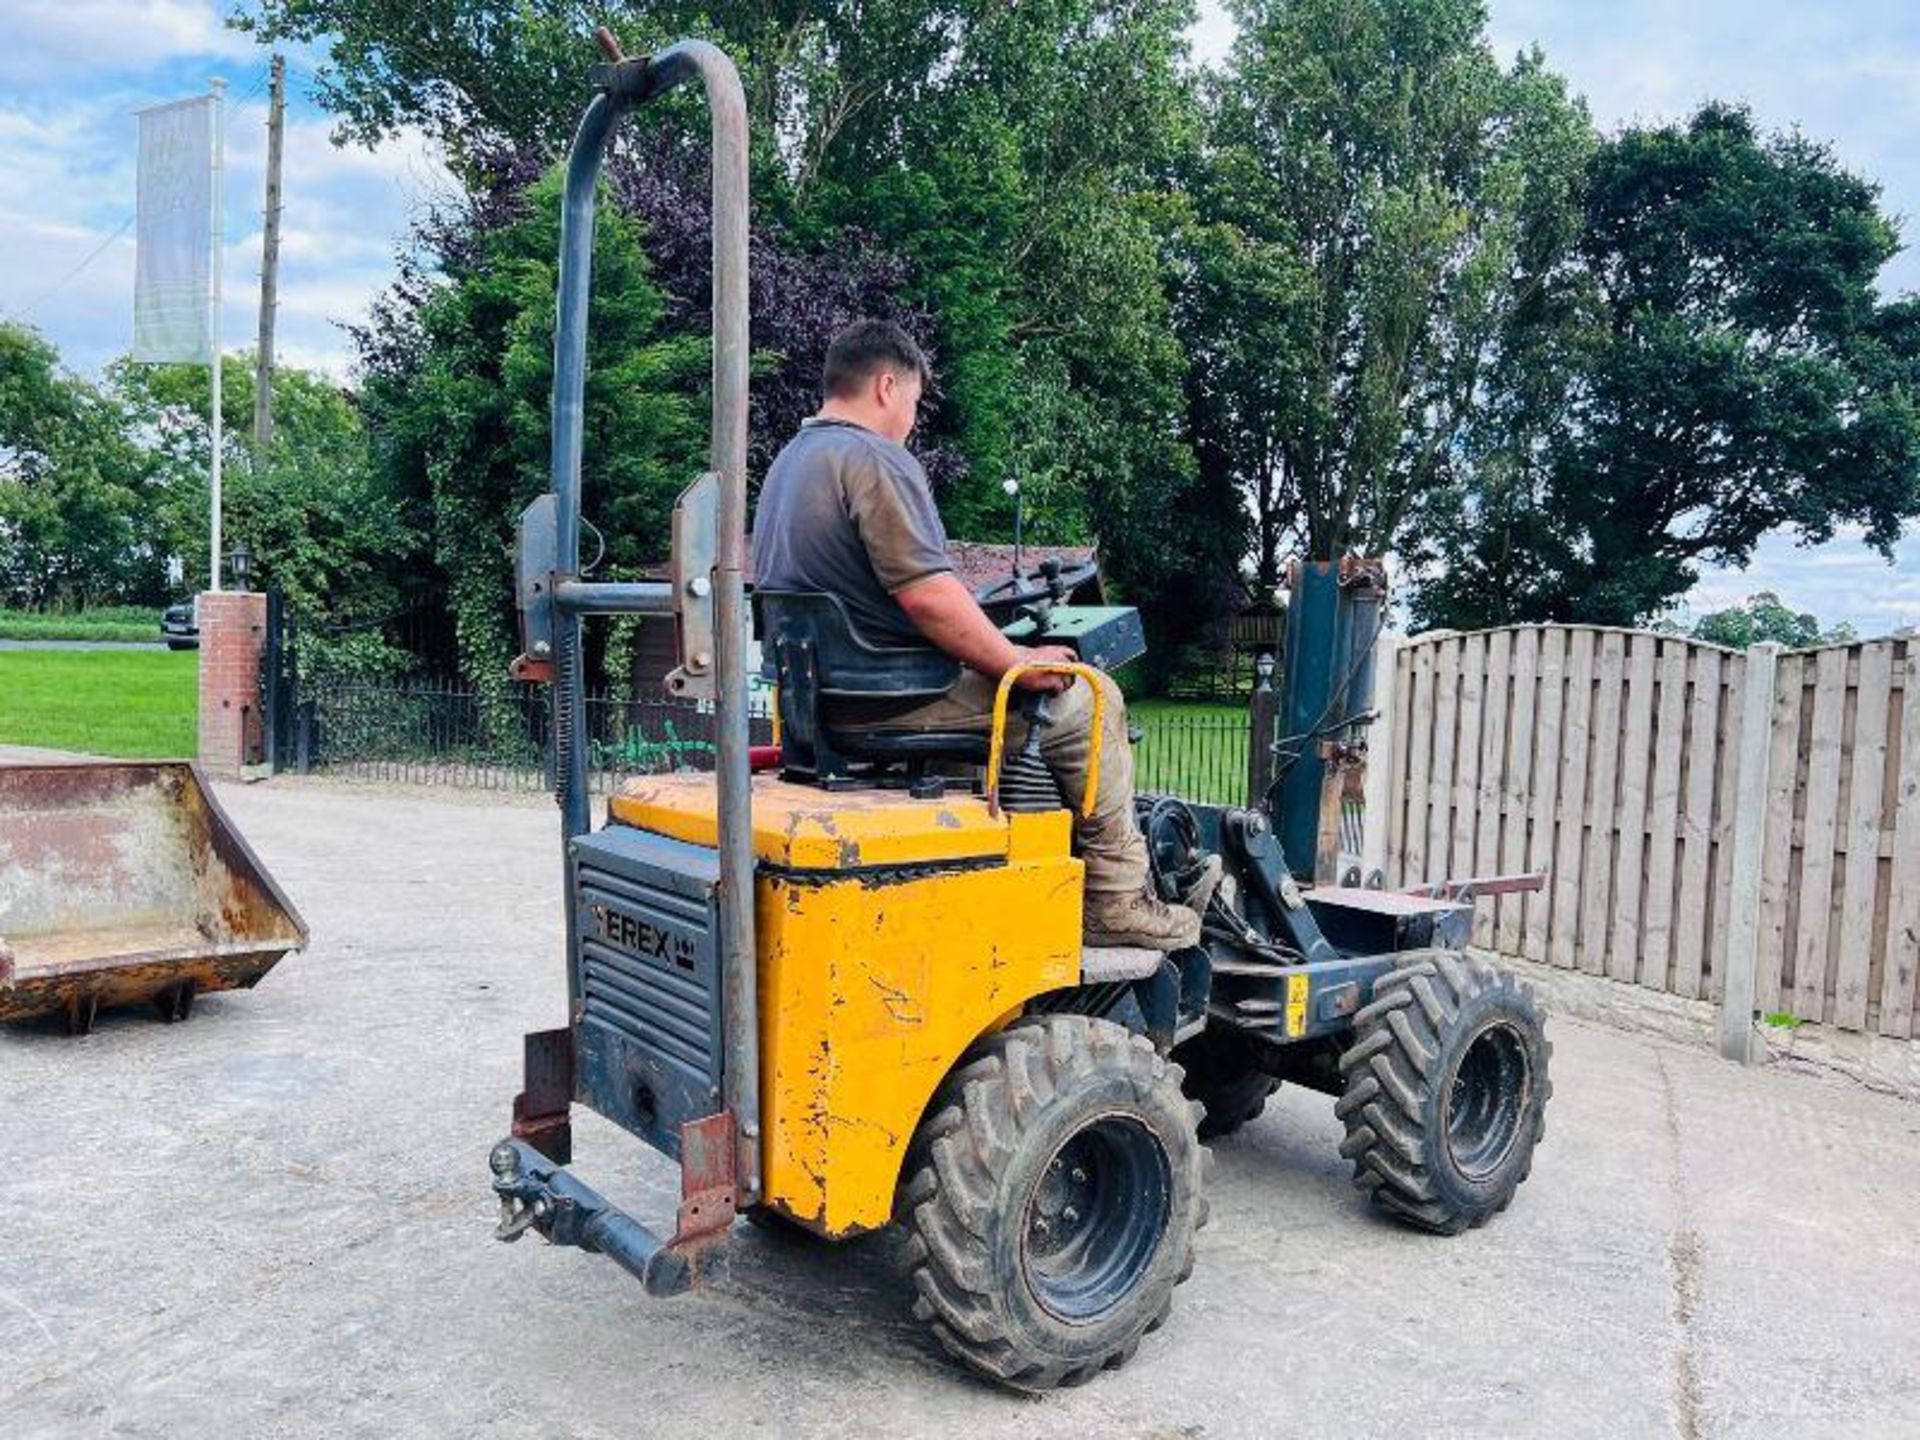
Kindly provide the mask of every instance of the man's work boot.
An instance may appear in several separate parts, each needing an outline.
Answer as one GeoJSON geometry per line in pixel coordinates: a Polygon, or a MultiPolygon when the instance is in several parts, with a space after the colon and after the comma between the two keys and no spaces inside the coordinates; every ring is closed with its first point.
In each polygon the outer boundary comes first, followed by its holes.
{"type": "Polygon", "coordinates": [[[1099,947],[1134,947],[1166,952],[1198,945],[1201,933],[1201,915],[1183,906],[1169,905],[1145,890],[1127,892],[1087,892],[1084,904],[1083,940],[1087,945],[1099,947]]]}

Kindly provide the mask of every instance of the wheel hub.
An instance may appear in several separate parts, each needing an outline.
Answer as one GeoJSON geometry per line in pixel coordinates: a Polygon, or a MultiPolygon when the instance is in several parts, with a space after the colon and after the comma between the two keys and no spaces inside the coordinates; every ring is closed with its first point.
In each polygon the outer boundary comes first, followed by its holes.
{"type": "Polygon", "coordinates": [[[1164,1147],[1150,1129],[1134,1117],[1108,1114],[1074,1133],[1055,1153],[1029,1197],[1023,1223],[1022,1258],[1028,1284],[1038,1302],[1057,1317],[1075,1323],[1095,1320],[1121,1302],[1141,1280],[1153,1261],[1167,1223],[1172,1175],[1164,1147]]]}
{"type": "Polygon", "coordinates": [[[1446,1141],[1457,1169],[1470,1180],[1484,1180],[1498,1171],[1518,1141],[1531,1087],[1531,1067],[1525,1042],[1513,1025],[1495,1021],[1475,1035],[1462,1054],[1450,1086],[1444,1116],[1446,1141]]]}

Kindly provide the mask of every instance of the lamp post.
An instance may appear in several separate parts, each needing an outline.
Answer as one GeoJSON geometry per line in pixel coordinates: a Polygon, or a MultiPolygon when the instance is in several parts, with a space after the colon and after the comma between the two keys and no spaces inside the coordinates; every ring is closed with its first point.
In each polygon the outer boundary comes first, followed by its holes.
{"type": "Polygon", "coordinates": [[[1014,546],[1013,571],[1016,576],[1021,573],[1023,502],[1020,482],[1016,478],[1008,477],[1003,483],[1003,490],[1012,499],[1014,507],[1014,546]]]}
{"type": "Polygon", "coordinates": [[[252,553],[244,541],[240,541],[235,544],[228,557],[229,572],[235,589],[242,593],[250,591],[251,567],[253,558],[252,553]]]}

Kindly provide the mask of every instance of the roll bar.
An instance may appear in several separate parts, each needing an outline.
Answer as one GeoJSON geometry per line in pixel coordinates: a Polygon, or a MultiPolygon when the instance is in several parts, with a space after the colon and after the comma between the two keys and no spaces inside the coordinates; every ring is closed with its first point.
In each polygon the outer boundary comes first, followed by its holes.
{"type": "MultiPolygon", "coordinates": [[[[704,87],[712,122],[712,415],[710,469],[717,482],[710,590],[696,579],[685,588],[712,606],[714,699],[716,708],[719,866],[719,955],[724,1001],[724,1103],[735,1119],[739,1204],[743,1209],[760,1194],[759,1039],[755,961],[746,654],[748,635],[743,573],[749,376],[747,112],[737,68],[719,48],[699,40],[682,41],[651,57],[628,58],[604,27],[595,34],[609,61],[592,72],[596,90],[571,143],[564,190],[555,335],[551,472],[557,557],[553,574],[553,702],[557,791],[566,843],[591,829],[581,628],[584,614],[665,613],[687,600],[671,586],[582,582],[579,567],[587,332],[597,185],[606,147],[623,113],[696,78],[704,87]]],[[[577,915],[568,903],[569,954],[577,952],[577,915]]]]}

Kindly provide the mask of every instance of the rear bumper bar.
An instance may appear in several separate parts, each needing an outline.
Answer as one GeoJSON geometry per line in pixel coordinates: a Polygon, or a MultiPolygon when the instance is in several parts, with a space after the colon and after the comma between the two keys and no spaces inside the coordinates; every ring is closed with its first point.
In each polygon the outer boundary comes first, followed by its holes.
{"type": "Polygon", "coordinates": [[[682,1194],[673,1238],[664,1240],[566,1169],[571,1156],[570,1098],[574,1083],[574,1038],[565,1028],[525,1036],[525,1087],[514,1101],[512,1133],[493,1147],[489,1159],[493,1189],[502,1210],[494,1238],[511,1243],[532,1229],[552,1243],[604,1254],[641,1281],[650,1295],[676,1295],[717,1274],[724,1263],[724,1244],[738,1209],[737,1134],[733,1113],[726,1111],[682,1124],[677,1132],[682,1194]]]}
{"type": "Polygon", "coordinates": [[[553,1244],[575,1246],[589,1252],[603,1254],[641,1281],[648,1294],[665,1297],[690,1290],[697,1275],[710,1274],[721,1252],[715,1243],[697,1246],[666,1241],[565,1169],[521,1140],[508,1138],[496,1145],[491,1153],[492,1188],[501,1201],[501,1221],[494,1238],[512,1243],[532,1228],[553,1244]]]}

